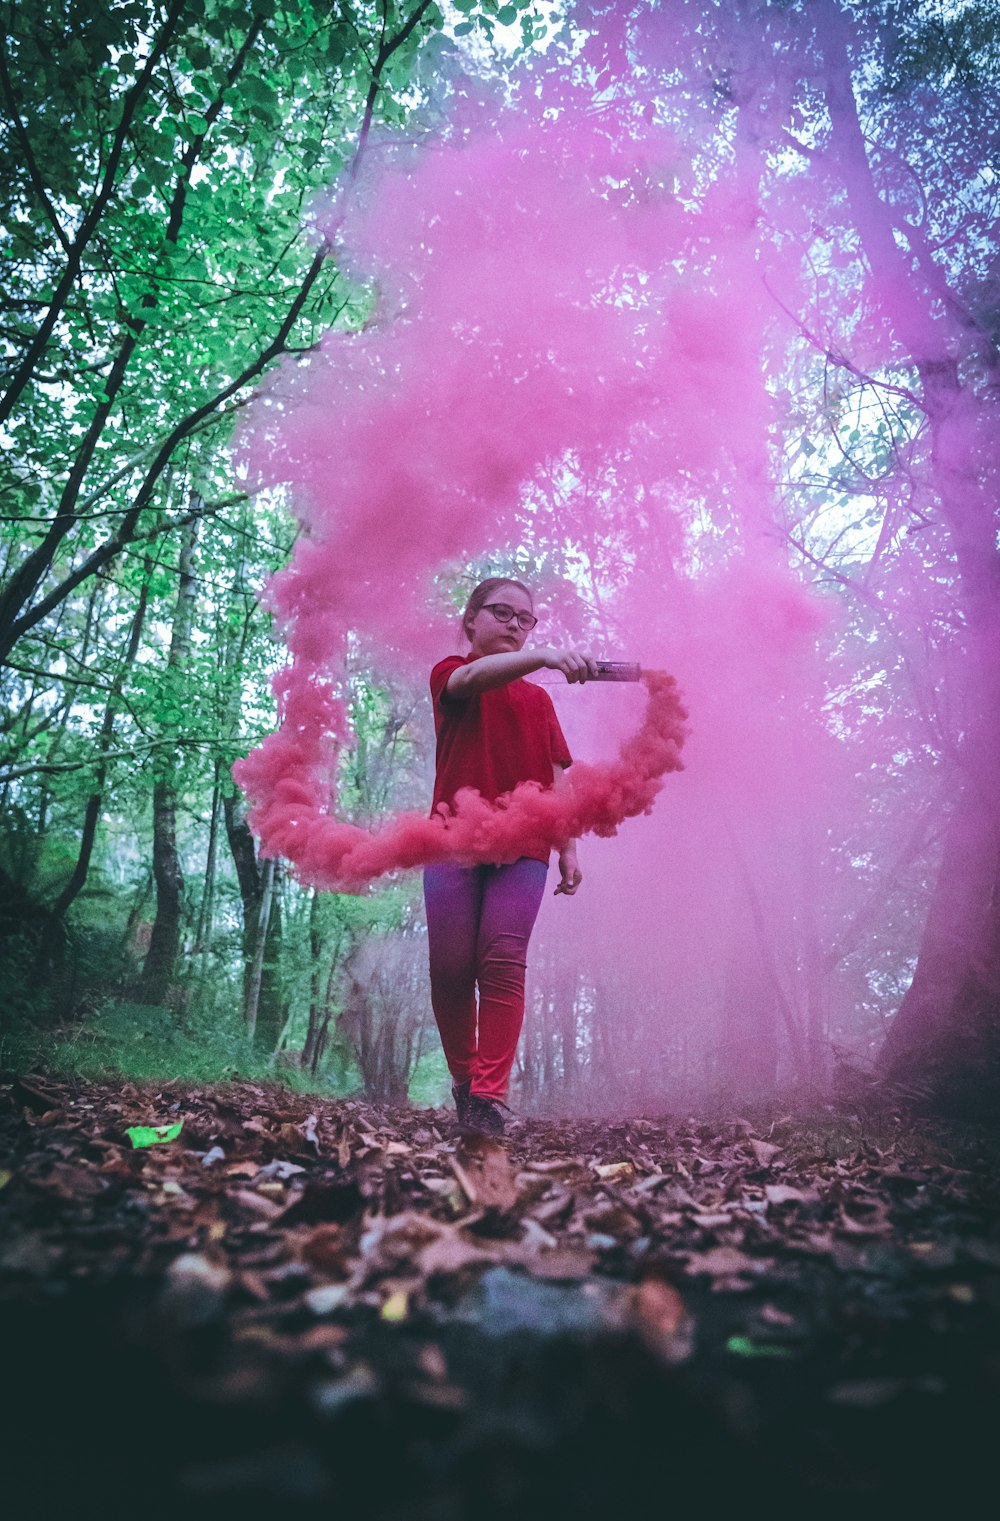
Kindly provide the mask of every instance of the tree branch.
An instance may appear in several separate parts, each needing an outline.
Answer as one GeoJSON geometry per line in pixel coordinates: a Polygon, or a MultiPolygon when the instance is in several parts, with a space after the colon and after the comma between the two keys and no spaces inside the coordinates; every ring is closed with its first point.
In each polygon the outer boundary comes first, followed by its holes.
{"type": "Polygon", "coordinates": [[[6,105],[12,120],[16,136],[21,148],[30,181],[63,250],[69,256],[71,252],[71,244],[61,225],[43,182],[28,134],[19,111],[7,62],[6,37],[0,28],[0,83],[6,105]]]}
{"type": "Polygon", "coordinates": [[[116,129],[103,179],[89,211],[80,225],[67,256],[66,266],[53,294],[46,313],[29,344],[5,394],[0,399],[0,424],[8,418],[33,374],[39,358],[46,347],[79,273],[83,254],[110,200],[128,132],[140,101],[149,86],[154,71],[171,42],[185,4],[185,0],[171,0],[164,25],[133,85],[123,98],[121,118],[116,129]]]}

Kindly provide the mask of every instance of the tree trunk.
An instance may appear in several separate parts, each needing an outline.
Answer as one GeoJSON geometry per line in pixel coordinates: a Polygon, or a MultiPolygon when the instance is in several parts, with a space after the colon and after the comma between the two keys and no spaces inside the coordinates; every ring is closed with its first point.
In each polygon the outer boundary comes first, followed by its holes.
{"type": "Polygon", "coordinates": [[[745,1098],[758,1097],[772,1093],[776,1085],[778,1069],[778,1036],[773,982],[758,939],[746,923],[735,926],[730,940],[722,1002],[722,1025],[719,1047],[719,1067],[722,1086],[745,1098]]]}
{"type": "Polygon", "coordinates": [[[245,1004],[247,1032],[252,1044],[256,1041],[264,963],[274,899],[275,875],[275,862],[272,858],[266,862],[262,873],[259,911],[255,932],[255,942],[250,963],[245,1004]]]}
{"type": "Polygon", "coordinates": [[[105,789],[107,766],[104,757],[111,746],[121,693],[125,680],[135,661],[145,615],[148,591],[148,578],[142,586],[136,611],[133,618],[126,652],[109,692],[98,743],[99,760],[96,772],[94,789],[86,804],[79,851],[73,871],[52,907],[43,935],[38,956],[38,973],[43,978],[49,969],[64,916],[86,883],[105,789]]]}
{"type": "Polygon", "coordinates": [[[214,907],[216,878],[218,826],[221,797],[220,764],[217,760],[215,767],[209,826],[209,832],[203,888],[193,951],[203,957],[207,954],[214,928],[214,907]]]}
{"type": "Polygon", "coordinates": [[[932,478],[956,556],[966,622],[962,667],[953,701],[963,711],[954,810],[911,985],[894,1020],[879,1057],[879,1071],[933,1103],[990,1111],[1000,1095],[1000,660],[1000,567],[995,514],[995,483],[999,466],[995,409],[997,357],[992,337],[953,317],[960,307],[920,230],[907,224],[904,232],[921,274],[915,276],[896,239],[892,211],[875,189],[854,96],[845,19],[836,6],[828,4],[827,100],[832,126],[832,143],[877,295],[919,374],[930,439],[932,478]],[[947,299],[948,317],[935,319],[931,308],[943,292],[947,299]]]}
{"type": "MultiPolygon", "coordinates": [[[[184,883],[177,842],[175,769],[172,756],[155,777],[153,792],[153,871],[156,888],[156,912],[149,946],[138,988],[139,1002],[161,1004],[167,1001],[180,945],[184,883]]],[[[178,591],[164,683],[174,713],[182,709],[180,683],[189,651],[197,585],[194,558],[199,523],[197,518],[187,526],[179,557],[178,591]]],[[[168,722],[175,738],[180,722],[172,717],[168,722]]]]}
{"type": "Polygon", "coordinates": [[[156,889],[156,911],[149,945],[138,989],[138,998],[141,1003],[160,1004],[167,1002],[180,944],[184,881],[176,840],[176,795],[172,783],[162,779],[153,784],[153,872],[156,889]]]}
{"type": "Polygon", "coordinates": [[[310,999],[307,1031],[301,1057],[301,1066],[315,1074],[332,1015],[331,1007],[337,968],[344,939],[344,931],[339,929],[332,950],[325,953],[320,916],[322,899],[319,890],[314,890],[310,903],[309,934],[311,967],[310,972],[310,999]]]}
{"type": "Polygon", "coordinates": [[[274,1050],[284,1024],[284,1014],[280,976],[280,952],[282,940],[282,924],[280,902],[273,896],[267,917],[267,935],[262,947],[258,983],[257,958],[260,947],[259,930],[265,886],[264,872],[258,862],[254,841],[241,804],[235,796],[227,796],[222,800],[227,837],[235,866],[241,898],[243,921],[242,937],[243,955],[243,1003],[249,1029],[251,1012],[253,1020],[252,1038],[256,1047],[269,1052],[274,1050]]]}
{"type": "Polygon", "coordinates": [[[1000,830],[990,824],[977,791],[969,784],[958,802],[950,825],[922,939],[914,978],[891,1025],[878,1057],[880,1073],[912,1097],[972,1117],[995,1118],[1000,1097],[1000,830]]]}

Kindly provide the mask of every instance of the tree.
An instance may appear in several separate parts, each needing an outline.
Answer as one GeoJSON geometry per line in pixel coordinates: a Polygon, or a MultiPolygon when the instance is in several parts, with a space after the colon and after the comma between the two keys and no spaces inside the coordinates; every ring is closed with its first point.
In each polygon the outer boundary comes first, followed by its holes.
{"type": "MultiPolygon", "coordinates": [[[[169,745],[156,756],[152,799],[153,817],[153,874],[156,887],[156,916],[138,990],[142,1001],[153,1004],[166,1003],[180,945],[184,882],[177,840],[177,791],[175,782],[176,752],[172,754],[169,745]]],[[[193,516],[181,545],[178,566],[176,602],[172,621],[170,647],[163,677],[160,712],[163,736],[168,741],[177,737],[181,720],[180,682],[189,657],[196,592],[195,559],[198,518],[193,516]]]]}
{"type": "MultiPolygon", "coordinates": [[[[950,820],[915,972],[879,1056],[881,1072],[909,1088],[995,1095],[1000,1078],[1000,722],[1000,557],[997,538],[996,242],[991,233],[996,203],[997,6],[989,0],[944,12],[930,5],[820,3],[792,5],[691,1],[670,11],[646,4],[614,10],[599,3],[576,8],[589,34],[577,60],[605,92],[661,115],[689,150],[695,167],[683,192],[695,201],[733,167],[755,223],[759,268],[776,316],[789,319],[781,352],[772,337],[769,383],[776,398],[803,363],[811,369],[812,406],[841,458],[814,462],[813,477],[829,502],[838,489],[863,501],[872,544],[863,575],[838,572],[829,534],[816,548],[801,527],[809,498],[801,465],[787,477],[786,499],[771,517],[785,531],[793,513],[789,542],[820,575],[835,574],[845,596],[877,606],[884,636],[907,619],[915,668],[882,675],[924,686],[945,638],[951,645],[947,677],[950,717],[935,739],[953,770],[950,820]],[[943,577],[938,553],[959,596],[950,628],[940,617],[928,587],[943,577]]],[[[840,533],[861,536],[862,524],[843,515],[840,533]]],[[[794,443],[793,417],[785,413],[782,443],[794,443]]],[[[801,445],[816,455],[816,432],[801,445]]]]}

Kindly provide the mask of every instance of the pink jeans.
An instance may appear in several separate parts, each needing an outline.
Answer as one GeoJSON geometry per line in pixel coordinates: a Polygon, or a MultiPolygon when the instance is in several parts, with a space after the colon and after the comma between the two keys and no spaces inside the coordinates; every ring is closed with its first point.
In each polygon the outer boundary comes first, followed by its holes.
{"type": "Polygon", "coordinates": [[[449,1069],[455,1082],[470,1080],[473,1094],[504,1100],[523,1020],[527,946],[544,893],[547,865],[524,856],[511,865],[464,867],[443,864],[424,869],[424,892],[428,930],[432,1005],[449,1069]],[[477,1039],[477,984],[479,994],[477,1039]]]}

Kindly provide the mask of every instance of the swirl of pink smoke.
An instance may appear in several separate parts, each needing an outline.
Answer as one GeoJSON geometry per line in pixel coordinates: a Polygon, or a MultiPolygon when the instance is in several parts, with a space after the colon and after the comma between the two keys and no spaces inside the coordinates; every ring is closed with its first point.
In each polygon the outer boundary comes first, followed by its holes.
{"type": "Polygon", "coordinates": [[[281,855],[291,862],[299,880],[333,891],[357,891],[386,871],[441,862],[512,862],[523,854],[560,846],[566,838],[590,832],[611,837],[626,818],[649,812],[666,774],[682,768],[680,750],[684,740],[686,715],[673,676],[649,671],[643,677],[650,697],[640,730],[622,744],[616,762],[594,765],[574,763],[566,790],[543,790],[536,782],[524,783],[493,805],[472,789],[459,790],[451,816],[402,813],[374,833],[337,819],[327,813],[315,763],[330,729],[342,717],[337,699],[329,692],[288,688],[282,732],[267,737],[261,747],[239,765],[239,783],[257,803],[252,818],[264,856],[281,855]]]}
{"type": "Polygon", "coordinates": [[[351,736],[345,707],[330,678],[353,627],[387,652],[430,661],[442,653],[443,628],[428,625],[427,600],[435,569],[493,548],[513,532],[525,489],[570,453],[579,472],[622,448],[657,472],[712,465],[719,435],[735,430],[727,388],[740,370],[740,322],[726,320],[724,291],[709,300],[672,274],[665,253],[677,240],[678,209],[665,195],[631,193],[628,181],[670,147],[652,131],[614,141],[594,119],[566,111],[553,120],[519,118],[436,148],[400,168],[390,157],[319,219],[350,273],[379,282],[379,317],[360,332],[331,331],[305,363],[286,362],[259,397],[242,448],[252,484],[286,488],[303,529],[290,565],[271,580],[267,595],[293,659],[274,680],[280,728],[233,768],[264,856],[285,855],[300,880],[324,889],[356,891],[383,872],[441,861],[504,861],[588,831],[612,835],[625,818],[648,811],[666,773],[679,768],[684,715],[672,677],[650,672],[646,718],[612,764],[574,766],[558,795],[528,784],[494,806],[469,791],[458,795],[452,819],[402,815],[373,833],[336,819],[333,782],[339,751],[351,736]]]}

